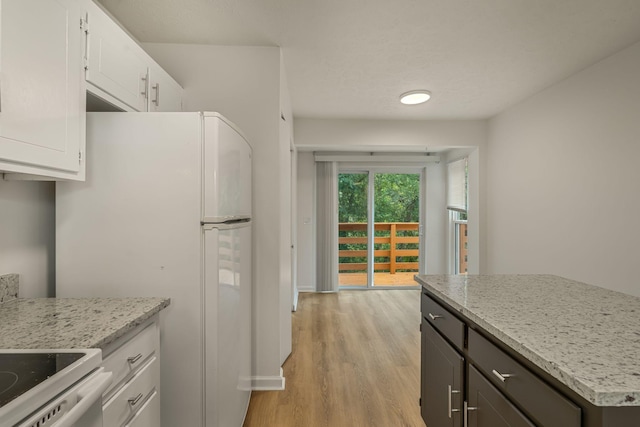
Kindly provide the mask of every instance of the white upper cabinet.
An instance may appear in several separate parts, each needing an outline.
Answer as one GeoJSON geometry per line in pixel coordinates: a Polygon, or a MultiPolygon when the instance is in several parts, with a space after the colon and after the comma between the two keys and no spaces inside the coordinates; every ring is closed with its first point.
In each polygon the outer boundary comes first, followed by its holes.
{"type": "Polygon", "coordinates": [[[87,90],[102,98],[106,98],[125,111],[147,111],[147,80],[148,68],[147,55],[139,45],[134,42],[128,34],[99,7],[91,1],[86,1],[88,11],[86,22],[86,26],[88,44],[86,55],[86,72],[87,90]]]}
{"type": "Polygon", "coordinates": [[[0,173],[7,179],[46,179],[85,180],[86,119],[87,91],[121,111],[181,111],[183,90],[125,31],[91,0],[0,0],[0,173]]]}
{"type": "Polygon", "coordinates": [[[182,111],[182,100],[183,88],[167,73],[156,63],[151,60],[149,71],[149,104],[148,111],[163,112],[161,111],[170,112],[182,111]]]}
{"type": "Polygon", "coordinates": [[[91,1],[84,0],[87,4],[86,28],[88,41],[86,56],[86,71],[87,91],[125,111],[181,111],[182,87],[172,78],[113,20],[101,8],[91,1]]]}
{"type": "Polygon", "coordinates": [[[84,179],[84,163],[82,159],[85,143],[85,91],[82,60],[84,45],[80,24],[82,13],[79,0],[2,0],[0,6],[1,23],[0,30],[0,172],[15,172],[42,175],[55,178],[74,179],[84,179]]]}

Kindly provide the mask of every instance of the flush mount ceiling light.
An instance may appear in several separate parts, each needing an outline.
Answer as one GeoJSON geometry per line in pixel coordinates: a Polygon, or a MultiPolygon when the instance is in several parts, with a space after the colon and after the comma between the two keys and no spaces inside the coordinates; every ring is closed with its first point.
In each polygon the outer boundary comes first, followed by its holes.
{"type": "Polygon", "coordinates": [[[400,97],[400,103],[407,105],[414,105],[421,104],[428,101],[431,97],[431,93],[426,90],[414,90],[402,94],[400,97]]]}

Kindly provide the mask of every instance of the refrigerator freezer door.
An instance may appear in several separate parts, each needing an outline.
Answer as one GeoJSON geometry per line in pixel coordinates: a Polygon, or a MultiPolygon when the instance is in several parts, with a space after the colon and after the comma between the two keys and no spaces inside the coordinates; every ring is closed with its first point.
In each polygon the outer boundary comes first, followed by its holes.
{"type": "Polygon", "coordinates": [[[235,225],[207,225],[203,227],[205,247],[205,283],[204,287],[205,311],[206,409],[206,427],[241,427],[247,410],[250,396],[251,354],[251,223],[243,223],[235,225]]]}
{"type": "Polygon", "coordinates": [[[204,115],[204,209],[202,221],[206,223],[218,223],[241,218],[251,218],[251,148],[246,140],[235,126],[219,115],[208,116],[204,115]]]}

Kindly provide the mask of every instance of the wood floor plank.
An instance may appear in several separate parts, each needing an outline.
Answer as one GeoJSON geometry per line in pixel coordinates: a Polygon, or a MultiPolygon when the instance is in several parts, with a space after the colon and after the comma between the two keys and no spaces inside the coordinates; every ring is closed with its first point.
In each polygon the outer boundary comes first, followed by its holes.
{"type": "Polygon", "coordinates": [[[292,330],[292,353],[283,366],[286,383],[286,391],[253,391],[244,427],[424,427],[418,404],[420,364],[420,295],[419,290],[385,290],[381,291],[341,291],[335,294],[301,293],[297,312],[293,313],[292,330]]]}

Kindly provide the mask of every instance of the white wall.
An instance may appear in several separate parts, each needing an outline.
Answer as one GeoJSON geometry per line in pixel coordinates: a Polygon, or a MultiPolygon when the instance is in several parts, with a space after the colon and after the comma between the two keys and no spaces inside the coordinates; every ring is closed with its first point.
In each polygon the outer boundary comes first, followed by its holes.
{"type": "Polygon", "coordinates": [[[640,208],[640,166],[640,43],[637,43],[507,110],[490,121],[486,181],[487,224],[486,233],[487,273],[550,273],[640,296],[640,284],[637,279],[637,267],[639,258],[640,224],[635,218],[640,208]]]}
{"type": "Polygon", "coordinates": [[[435,121],[400,120],[350,120],[314,119],[296,118],[294,125],[296,140],[296,146],[301,150],[313,150],[317,149],[334,150],[344,149],[349,150],[357,149],[362,150],[392,149],[396,151],[418,151],[425,148],[446,147],[484,147],[486,139],[486,121],[482,120],[454,121],[439,120],[435,121]]]}
{"type": "Polygon", "coordinates": [[[282,212],[281,168],[290,166],[281,164],[284,155],[279,148],[281,103],[280,98],[280,49],[276,47],[246,47],[168,44],[143,44],[144,48],[158,63],[182,85],[185,91],[184,104],[186,111],[210,110],[220,112],[240,127],[253,147],[253,227],[254,247],[253,260],[254,341],[254,386],[259,387],[280,387],[283,382],[280,370],[282,332],[281,327],[281,284],[282,246],[281,218],[282,212]]]}
{"type": "MultiPolygon", "coordinates": [[[[342,120],[301,118],[294,121],[295,145],[301,150],[317,150],[336,151],[340,150],[375,151],[423,151],[427,148],[451,150],[456,147],[464,147],[466,153],[474,153],[471,158],[475,165],[474,178],[477,183],[481,181],[480,163],[484,158],[486,143],[486,121],[413,121],[391,120],[342,120]]],[[[301,291],[315,291],[314,203],[315,183],[313,156],[312,152],[299,152],[298,162],[298,204],[297,208],[298,252],[298,284],[301,291]]],[[[439,164],[430,164],[427,168],[427,212],[425,230],[427,236],[426,247],[426,264],[428,273],[447,273],[447,215],[444,189],[446,176],[445,160],[439,164]]],[[[478,203],[480,187],[473,187],[472,199],[476,201],[473,213],[477,231],[474,240],[476,258],[470,266],[477,272],[481,261],[480,222],[482,215],[482,206],[478,203]]]]}
{"type": "Polygon", "coordinates": [[[439,163],[431,163],[427,165],[426,172],[426,187],[424,190],[424,196],[426,199],[426,211],[424,220],[425,226],[425,248],[426,274],[446,274],[448,271],[447,242],[448,232],[448,213],[446,209],[446,160],[439,163]]]}
{"type": "Polygon", "coordinates": [[[280,297],[279,305],[280,327],[280,362],[282,365],[292,350],[292,277],[291,273],[292,267],[292,235],[291,230],[292,214],[291,205],[292,201],[291,144],[293,137],[293,117],[282,54],[280,54],[280,130],[278,151],[279,151],[279,163],[280,183],[278,187],[280,194],[280,269],[279,293],[280,297]]]}
{"type": "Polygon", "coordinates": [[[50,182],[5,181],[0,178],[0,275],[12,273],[20,274],[19,296],[26,298],[49,297],[55,296],[55,185],[50,182]]]}

